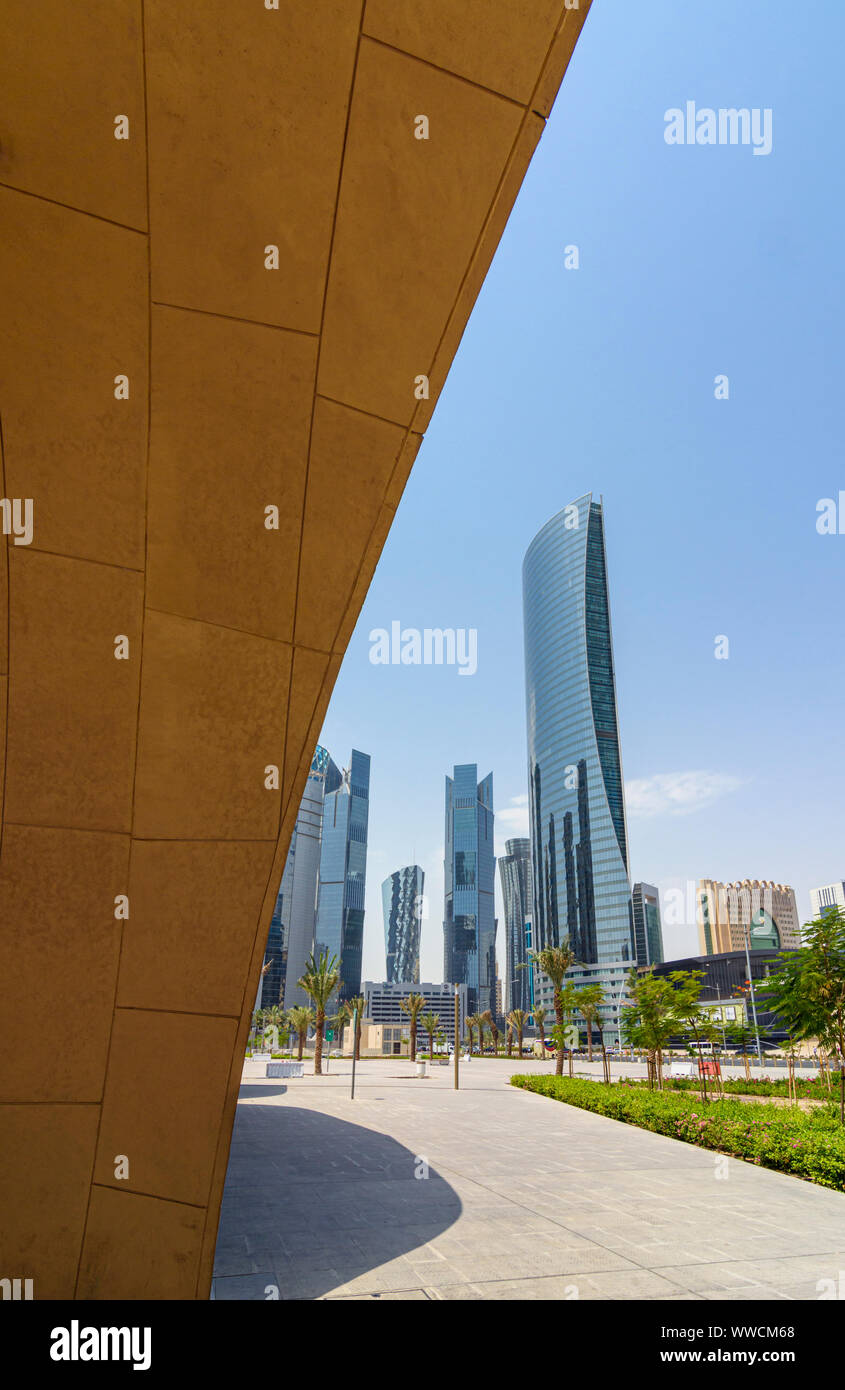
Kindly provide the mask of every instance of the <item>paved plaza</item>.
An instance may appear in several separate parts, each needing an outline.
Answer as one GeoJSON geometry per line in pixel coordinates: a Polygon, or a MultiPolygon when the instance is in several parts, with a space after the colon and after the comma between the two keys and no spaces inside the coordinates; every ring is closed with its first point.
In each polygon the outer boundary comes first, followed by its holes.
{"type": "MultiPolygon", "coordinates": [[[[518,1061],[477,1060],[461,1067],[461,1089],[455,1093],[451,1068],[434,1065],[430,1076],[417,1080],[407,1059],[362,1062],[357,1067],[355,1100],[350,1098],[350,1062],[332,1059],[329,1074],[278,1081],[245,1075],[239,1101],[219,1230],[212,1298],[221,1299],[294,1299],[470,1299],[813,1300],[845,1270],[845,1195],[594,1115],[508,1086],[518,1061]]],[[[551,1072],[554,1064],[541,1062],[522,1066],[551,1072]]]]}

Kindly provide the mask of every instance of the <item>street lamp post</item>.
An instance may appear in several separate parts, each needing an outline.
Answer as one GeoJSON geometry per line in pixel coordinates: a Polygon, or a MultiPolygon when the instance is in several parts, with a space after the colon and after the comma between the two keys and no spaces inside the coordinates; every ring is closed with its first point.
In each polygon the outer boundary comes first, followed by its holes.
{"type": "Polygon", "coordinates": [[[750,961],[749,946],[750,934],[747,922],[744,926],[744,938],[746,961],[748,973],[748,979],[752,1009],[753,1020],[755,1032],[758,1063],[762,1069],[763,1064],[754,990],[750,961]]]}
{"type": "Polygon", "coordinates": [[[352,1061],[351,1084],[351,1092],[350,1099],[354,1099],[355,1087],[356,1050],[358,1009],[357,1006],[353,1009],[353,1031],[352,1035],[353,1043],[352,1061]]]}
{"type": "Polygon", "coordinates": [[[459,1090],[459,1052],[460,1040],[459,1031],[460,1027],[459,986],[456,985],[454,999],[454,1089],[459,1090]]]}

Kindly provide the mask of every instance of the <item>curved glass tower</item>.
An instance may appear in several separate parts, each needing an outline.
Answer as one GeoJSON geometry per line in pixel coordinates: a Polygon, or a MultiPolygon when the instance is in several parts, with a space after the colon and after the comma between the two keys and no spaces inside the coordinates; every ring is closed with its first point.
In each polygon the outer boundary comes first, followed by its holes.
{"type": "Polygon", "coordinates": [[[386,982],[391,983],[419,983],[420,964],[421,907],[424,888],[424,872],[419,865],[410,865],[395,871],[382,884],[382,896],[384,923],[386,966],[386,982]]]}
{"type": "MultiPolygon", "coordinates": [[[[529,794],[534,884],[534,948],[561,944],[569,938],[579,963],[572,973],[577,982],[598,981],[605,987],[607,1024],[616,1032],[625,976],[635,960],[626,828],[607,579],[602,503],[587,494],[565,508],[542,528],[526,551],[523,569],[529,794]]],[[[545,1004],[549,985],[538,979],[537,994],[545,1004]]]]}

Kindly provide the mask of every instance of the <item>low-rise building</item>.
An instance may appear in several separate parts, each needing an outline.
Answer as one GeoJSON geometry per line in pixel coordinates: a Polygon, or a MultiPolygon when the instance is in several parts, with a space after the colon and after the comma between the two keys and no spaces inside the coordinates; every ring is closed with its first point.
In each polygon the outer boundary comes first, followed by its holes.
{"type": "MultiPolygon", "coordinates": [[[[450,1046],[454,1043],[455,986],[450,984],[398,982],[379,982],[365,981],[362,987],[365,1003],[365,1016],[375,1024],[382,1024],[409,1029],[409,1018],[400,1003],[412,993],[421,994],[426,1003],[422,1013],[432,1012],[438,1016],[440,1026],[450,1046]]],[[[463,1038],[467,1006],[467,985],[457,985],[459,1002],[459,1037],[463,1038]]],[[[418,1024],[418,1039],[423,1040],[424,1031],[418,1024]]]]}

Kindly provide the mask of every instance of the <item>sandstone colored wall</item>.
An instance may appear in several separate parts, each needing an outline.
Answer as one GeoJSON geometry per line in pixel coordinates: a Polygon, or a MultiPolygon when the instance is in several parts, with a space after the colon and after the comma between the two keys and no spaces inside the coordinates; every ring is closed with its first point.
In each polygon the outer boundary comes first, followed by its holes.
{"type": "Polygon", "coordinates": [[[5,535],[0,567],[0,679],[2,838],[0,849],[0,1182],[3,1214],[0,1277],[34,1277],[36,1298],[207,1297],[245,1036],[274,899],[306,772],[337,672],[420,441],[590,4],[554,0],[278,0],[5,0],[0,13],[0,302],[2,306],[2,498],[33,501],[33,537],[5,535]],[[429,139],[415,138],[417,116],[429,117],[429,139]],[[430,378],[429,399],[415,398],[418,376],[430,378]],[[129,1179],[114,1175],[118,1155],[129,1158],[129,1179]],[[268,766],[279,767],[278,789],[264,786],[268,766]],[[278,507],[278,529],[268,529],[265,508],[278,507]]]}

